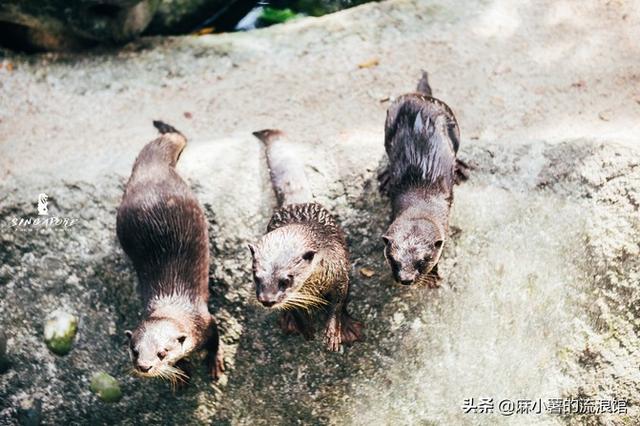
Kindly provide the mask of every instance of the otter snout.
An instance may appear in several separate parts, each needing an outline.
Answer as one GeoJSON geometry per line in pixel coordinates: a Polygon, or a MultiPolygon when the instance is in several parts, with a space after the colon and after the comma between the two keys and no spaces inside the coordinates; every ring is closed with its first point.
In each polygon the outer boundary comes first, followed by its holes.
{"type": "Polygon", "coordinates": [[[264,306],[269,308],[272,307],[278,303],[280,294],[276,294],[263,292],[257,295],[257,298],[260,303],[264,306]]]}
{"type": "Polygon", "coordinates": [[[152,366],[153,365],[148,365],[137,363],[136,367],[137,369],[138,370],[143,373],[147,373],[151,370],[152,366]]]}
{"type": "Polygon", "coordinates": [[[403,285],[412,285],[415,281],[416,280],[418,275],[417,271],[413,272],[399,272],[396,276],[395,278],[397,282],[403,285]]]}

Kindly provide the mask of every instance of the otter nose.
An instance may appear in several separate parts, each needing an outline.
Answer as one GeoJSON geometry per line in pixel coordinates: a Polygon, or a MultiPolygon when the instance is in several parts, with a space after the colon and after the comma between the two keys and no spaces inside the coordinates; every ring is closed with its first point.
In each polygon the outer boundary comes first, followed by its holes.
{"type": "Polygon", "coordinates": [[[412,285],[415,280],[417,276],[417,273],[412,273],[402,272],[402,271],[398,274],[397,279],[397,281],[403,285],[412,285]]]}
{"type": "Polygon", "coordinates": [[[275,305],[276,303],[276,296],[274,295],[262,293],[258,295],[258,300],[263,306],[267,307],[271,307],[275,305]]]}
{"type": "Polygon", "coordinates": [[[271,307],[275,305],[276,303],[275,301],[271,300],[260,300],[261,304],[266,307],[271,307]]]}
{"type": "Polygon", "coordinates": [[[153,367],[149,365],[149,366],[138,364],[137,367],[137,369],[143,373],[146,373],[153,367]]]}

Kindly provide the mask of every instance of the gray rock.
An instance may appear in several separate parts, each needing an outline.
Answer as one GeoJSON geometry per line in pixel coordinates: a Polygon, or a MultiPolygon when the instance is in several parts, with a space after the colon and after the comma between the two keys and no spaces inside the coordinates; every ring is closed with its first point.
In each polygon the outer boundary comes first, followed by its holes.
{"type": "Polygon", "coordinates": [[[13,31],[10,36],[24,38],[24,42],[34,47],[47,50],[66,50],[85,46],[88,42],[122,43],[130,40],[139,35],[151,21],[159,0],[116,0],[107,2],[94,0],[84,1],[77,0],[61,2],[49,0],[10,0],[0,3],[0,20],[15,25],[5,28],[5,31],[13,31]]]}
{"type": "Polygon", "coordinates": [[[147,34],[174,34],[187,33],[203,22],[229,3],[221,0],[160,0],[157,10],[147,30],[147,34]]]}
{"type": "Polygon", "coordinates": [[[42,420],[42,402],[38,399],[27,398],[20,401],[17,418],[18,422],[21,426],[37,426],[41,424],[42,420]]]}
{"type": "Polygon", "coordinates": [[[639,423],[638,313],[640,269],[639,158],[640,111],[636,100],[638,12],[627,2],[572,2],[389,1],[248,33],[213,36],[142,40],[117,53],[97,55],[47,55],[30,58],[7,56],[15,70],[0,69],[4,94],[0,103],[0,317],[10,337],[12,367],[0,379],[0,423],[14,423],[21,398],[42,391],[42,423],[147,424],[371,424],[494,424],[507,421],[584,424],[586,417],[549,415],[510,417],[463,414],[463,399],[485,397],[523,399],[570,397],[628,400],[628,414],[589,416],[593,423],[639,423]],[[212,385],[198,356],[194,360],[191,385],[174,393],[167,383],[131,378],[124,331],[137,325],[142,307],[135,291],[136,276],[115,238],[115,213],[134,158],[144,144],[156,136],[150,120],[164,119],[186,134],[190,141],[177,166],[201,200],[210,224],[212,312],[219,319],[227,367],[226,380],[212,385]],[[366,341],[337,354],[326,353],[321,342],[281,335],[274,317],[255,304],[247,243],[262,235],[274,202],[262,149],[250,132],[267,127],[281,127],[297,141],[315,197],[338,215],[347,232],[353,263],[352,314],[366,323],[366,341]],[[441,265],[442,287],[437,290],[395,287],[383,259],[381,236],[389,218],[388,202],[377,193],[376,175],[383,160],[383,125],[388,98],[413,89],[422,68],[430,72],[434,93],[453,107],[461,126],[461,156],[475,168],[470,181],[456,187],[451,234],[441,265]],[[62,359],[49,352],[41,341],[43,319],[56,306],[72,308],[81,325],[72,351],[62,359]],[[48,193],[50,215],[81,219],[70,228],[18,229],[10,225],[14,217],[36,217],[38,193],[48,193]],[[91,393],[88,382],[97,370],[117,378],[125,398],[108,407],[91,393]],[[370,279],[357,272],[364,266],[376,272],[370,279]],[[378,58],[377,65],[361,69],[357,65],[378,58]]]}

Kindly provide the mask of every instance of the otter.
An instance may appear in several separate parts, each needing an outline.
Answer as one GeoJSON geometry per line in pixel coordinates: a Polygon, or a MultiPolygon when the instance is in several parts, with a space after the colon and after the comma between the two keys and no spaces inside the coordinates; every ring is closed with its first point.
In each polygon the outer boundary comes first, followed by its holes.
{"type": "Polygon", "coordinates": [[[453,184],[459,180],[465,180],[468,176],[468,166],[456,158],[460,142],[458,123],[451,109],[442,101],[433,97],[427,73],[423,72],[417,87],[417,92],[400,96],[389,106],[385,126],[385,148],[389,161],[388,167],[381,175],[381,190],[391,198],[392,208],[392,222],[382,238],[385,244],[384,254],[391,268],[395,280],[403,285],[424,284],[436,288],[439,284],[438,264],[449,229],[449,217],[453,199],[453,184]]]}
{"type": "Polygon", "coordinates": [[[336,220],[326,208],[314,202],[302,165],[297,162],[283,131],[268,129],[252,133],[265,144],[267,161],[278,204],[267,227],[267,233],[255,244],[248,245],[252,256],[252,272],[258,301],[267,308],[281,311],[280,326],[286,334],[300,334],[307,340],[311,339],[314,333],[311,314],[319,308],[327,307],[328,315],[324,332],[324,343],[330,351],[339,351],[343,344],[349,344],[362,339],[363,324],[350,316],[347,309],[349,298],[349,256],[345,235],[336,220]]]}
{"type": "Polygon", "coordinates": [[[199,202],[175,169],[177,161],[187,142],[186,138],[172,126],[159,121],[153,121],[161,135],[143,148],[136,159],[117,213],[117,236],[124,251],[133,263],[139,282],[138,290],[144,305],[143,320],[134,331],[127,331],[134,374],[144,377],[160,377],[174,384],[187,381],[188,376],[182,368],[184,359],[197,349],[204,348],[208,350],[208,369],[213,379],[217,379],[223,371],[222,354],[219,348],[219,337],[216,322],[208,309],[209,290],[208,285],[209,259],[208,224],[199,202]]]}

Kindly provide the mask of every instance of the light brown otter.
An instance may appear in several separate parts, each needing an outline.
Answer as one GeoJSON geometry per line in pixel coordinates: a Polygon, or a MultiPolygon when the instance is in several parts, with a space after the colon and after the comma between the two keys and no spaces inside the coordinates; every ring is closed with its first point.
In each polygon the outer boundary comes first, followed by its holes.
{"type": "Polygon", "coordinates": [[[395,280],[406,285],[417,283],[437,287],[439,278],[437,267],[449,229],[449,218],[453,197],[453,185],[457,178],[467,179],[466,165],[455,158],[459,145],[459,128],[454,114],[444,102],[432,97],[426,71],[418,84],[418,92],[404,95],[395,100],[389,108],[385,125],[385,147],[389,160],[388,168],[381,176],[381,187],[392,199],[392,222],[383,238],[385,245],[385,255],[391,267],[395,280]]]}
{"type": "Polygon", "coordinates": [[[265,130],[253,133],[265,144],[272,182],[280,205],[273,214],[265,235],[254,245],[249,245],[253,258],[253,273],[257,298],[265,307],[283,310],[280,322],[281,328],[287,333],[300,333],[307,339],[314,337],[310,313],[327,304],[328,316],[324,333],[324,341],[330,351],[339,351],[342,344],[348,344],[362,339],[362,324],[351,318],[347,311],[349,291],[349,256],[344,233],[330,212],[318,203],[311,202],[312,197],[301,165],[287,146],[288,142],[283,133],[277,130],[265,130]]]}
{"type": "Polygon", "coordinates": [[[117,214],[117,234],[123,249],[133,263],[139,282],[138,288],[145,308],[142,321],[133,332],[127,331],[134,371],[139,376],[164,378],[174,383],[187,379],[186,373],[175,364],[199,348],[206,348],[209,352],[207,357],[210,373],[215,380],[220,376],[223,367],[216,322],[208,310],[209,289],[208,284],[209,260],[208,226],[204,213],[195,196],[175,170],[176,163],[186,143],[186,138],[172,127],[162,122],[153,121],[161,136],[145,146],[136,159],[117,214]]]}

